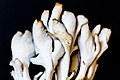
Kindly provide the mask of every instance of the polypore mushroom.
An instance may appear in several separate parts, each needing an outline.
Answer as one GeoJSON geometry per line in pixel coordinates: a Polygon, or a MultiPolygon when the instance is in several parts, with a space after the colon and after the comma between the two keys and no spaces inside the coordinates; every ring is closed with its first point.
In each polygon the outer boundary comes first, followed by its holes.
{"type": "Polygon", "coordinates": [[[34,45],[32,40],[31,31],[30,33],[27,29],[23,35],[20,31],[19,33],[19,31],[13,36],[11,44],[12,54],[12,62],[11,60],[10,65],[14,67],[14,71],[11,72],[11,74],[15,80],[22,80],[20,79],[25,80],[30,80],[28,68],[29,68],[30,61],[29,61],[31,57],[33,57],[35,55],[34,52],[34,45]]]}

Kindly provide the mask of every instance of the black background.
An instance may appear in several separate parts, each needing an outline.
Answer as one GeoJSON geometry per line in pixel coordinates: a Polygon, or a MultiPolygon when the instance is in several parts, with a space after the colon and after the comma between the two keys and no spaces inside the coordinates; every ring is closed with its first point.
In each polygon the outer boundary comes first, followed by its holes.
{"type": "Polygon", "coordinates": [[[119,13],[120,9],[118,5],[120,4],[115,0],[101,1],[103,0],[62,0],[64,1],[56,0],[0,0],[0,80],[13,80],[10,74],[12,67],[9,66],[9,63],[12,57],[11,48],[10,49],[11,44],[11,40],[16,31],[20,31],[24,32],[26,30],[30,30],[31,32],[32,26],[32,25],[35,19],[40,19],[42,11],[46,9],[50,10],[51,11],[55,4],[55,2],[59,2],[63,4],[63,10],[65,10],[73,12],[76,16],[80,14],[81,14],[88,18],[89,22],[89,24],[91,31],[97,24],[101,24],[103,28],[104,27],[110,28],[112,31],[112,33],[110,39],[108,43],[109,47],[100,58],[98,61],[99,66],[96,73],[94,80],[120,80],[120,73],[118,65],[120,64],[119,59],[119,53],[120,55],[119,48],[119,43],[120,39],[119,28],[118,24],[120,23],[118,18],[120,14],[119,13]]]}

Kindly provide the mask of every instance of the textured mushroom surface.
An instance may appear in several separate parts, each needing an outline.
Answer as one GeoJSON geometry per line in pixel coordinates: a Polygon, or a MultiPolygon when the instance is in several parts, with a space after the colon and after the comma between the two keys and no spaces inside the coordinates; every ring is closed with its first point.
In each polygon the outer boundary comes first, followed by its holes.
{"type": "Polygon", "coordinates": [[[93,80],[95,73],[96,72],[99,65],[97,61],[103,53],[108,47],[108,42],[110,38],[111,33],[111,29],[105,28],[101,29],[101,25],[99,24],[91,31],[90,31],[88,22],[89,22],[87,18],[83,15],[79,15],[75,16],[73,12],[67,11],[63,11],[63,5],[59,3],[56,3],[50,16],[49,10],[44,10],[41,16],[41,20],[40,21],[36,19],[33,24],[32,31],[33,32],[26,30],[24,34],[22,32],[18,31],[13,37],[11,41],[12,60],[10,61],[10,65],[13,66],[14,71],[13,69],[11,72],[11,76],[13,76],[14,80],[93,80]],[[29,74],[29,68],[30,62],[34,65],[39,65],[43,67],[44,67],[45,71],[41,71],[35,75],[34,75],[33,79],[29,79],[31,78],[29,74]]]}
{"type": "Polygon", "coordinates": [[[11,44],[12,54],[12,59],[10,63],[11,67],[12,65],[14,69],[11,73],[11,74],[15,80],[30,80],[29,72],[28,67],[29,69],[30,59],[35,55],[34,50],[34,45],[32,40],[32,36],[30,31],[26,30],[24,34],[23,33],[19,31],[13,36],[11,44]]]}

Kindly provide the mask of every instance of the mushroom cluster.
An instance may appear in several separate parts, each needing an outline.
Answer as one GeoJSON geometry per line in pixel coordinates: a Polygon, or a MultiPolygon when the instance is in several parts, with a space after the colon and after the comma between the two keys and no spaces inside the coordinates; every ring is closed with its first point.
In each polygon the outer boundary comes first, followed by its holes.
{"type": "Polygon", "coordinates": [[[27,30],[23,33],[19,31],[14,35],[11,42],[12,60],[11,59],[10,64],[15,69],[11,71],[11,75],[13,76],[14,80],[30,80],[29,69],[30,62],[35,65],[40,65],[44,67],[46,71],[42,72],[40,72],[34,76],[33,80],[53,80],[53,76],[55,76],[55,80],[85,80],[91,80],[93,79],[98,66],[97,61],[102,54],[108,47],[107,43],[109,40],[111,34],[111,30],[107,28],[102,28],[101,30],[101,26],[100,24],[95,27],[92,31],[89,30],[88,19],[84,16],[79,14],[76,18],[75,15],[71,12],[62,10],[62,4],[58,3],[56,3],[51,15],[49,15],[49,10],[44,10],[41,16],[41,20],[40,21],[36,20],[34,21],[32,29],[32,34],[31,32],[27,30]],[[32,57],[36,55],[38,56],[34,57],[32,57]],[[63,11],[63,14],[61,14],[62,12],[63,11]]]}

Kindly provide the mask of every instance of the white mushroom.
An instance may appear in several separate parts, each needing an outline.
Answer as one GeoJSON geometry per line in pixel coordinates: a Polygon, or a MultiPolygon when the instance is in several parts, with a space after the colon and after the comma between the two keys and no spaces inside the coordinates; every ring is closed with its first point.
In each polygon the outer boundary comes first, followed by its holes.
{"type": "Polygon", "coordinates": [[[60,74],[56,76],[58,76],[58,80],[66,80],[68,78],[68,74],[70,62],[70,52],[72,43],[72,39],[71,35],[68,34],[65,27],[62,25],[64,24],[62,24],[56,20],[53,20],[54,25],[53,28],[54,34],[57,38],[58,36],[58,38],[61,42],[63,45],[65,50],[65,54],[61,60],[60,61],[59,65],[58,66],[60,67],[57,68],[58,72],[57,70],[58,73],[56,74],[60,74]]]}
{"type": "Polygon", "coordinates": [[[99,40],[97,35],[96,34],[93,38],[92,34],[89,29],[88,24],[89,23],[87,23],[83,25],[81,30],[81,34],[78,40],[78,45],[80,50],[81,60],[80,70],[76,79],[77,80],[79,80],[80,78],[80,80],[85,78],[85,75],[88,68],[91,64],[99,52],[100,48],[99,40]],[[95,41],[95,45],[94,43],[95,41]]]}
{"type": "Polygon", "coordinates": [[[71,35],[73,40],[72,41],[71,49],[70,52],[71,50],[70,55],[71,55],[74,50],[78,49],[77,46],[74,47],[75,42],[76,38],[75,39],[76,35],[75,33],[76,31],[76,17],[75,16],[72,12],[66,11],[65,10],[62,16],[62,21],[64,25],[67,30],[68,34],[70,34],[71,35]]]}
{"type": "Polygon", "coordinates": [[[19,31],[13,36],[11,44],[12,54],[13,58],[12,56],[12,61],[10,63],[11,66],[13,66],[15,71],[13,71],[11,72],[13,77],[16,79],[14,80],[22,80],[20,79],[25,80],[30,80],[28,69],[29,67],[30,61],[29,61],[31,57],[33,57],[35,55],[34,52],[34,46],[32,40],[31,31],[30,33],[27,29],[23,35],[20,31],[19,33],[19,31]]]}
{"type": "Polygon", "coordinates": [[[44,67],[46,71],[41,71],[39,72],[35,75],[34,76],[33,80],[52,80],[54,75],[55,75],[55,80],[71,80],[73,79],[78,80],[82,80],[86,79],[89,80],[93,80],[96,71],[98,66],[97,61],[104,51],[108,48],[108,44],[107,43],[109,40],[111,34],[111,30],[107,28],[103,28],[100,32],[101,25],[97,25],[92,31],[92,32],[89,30],[88,21],[83,15],[78,15],[76,19],[75,15],[71,12],[67,11],[64,11],[62,15],[61,15],[63,8],[62,9],[62,4],[58,3],[56,3],[54,8],[53,8],[51,16],[49,14],[49,10],[44,10],[41,16],[41,21],[34,20],[32,31],[32,36],[30,31],[26,30],[24,34],[23,33],[19,31],[13,36],[11,44],[12,55],[12,59],[10,63],[11,66],[13,66],[14,70],[12,70],[11,75],[13,76],[14,80],[31,80],[29,74],[29,67],[30,61],[35,65],[40,65],[44,67]],[[37,57],[34,57],[36,53],[37,57]],[[68,74],[71,73],[70,75],[68,74]]]}
{"type": "MultiPolygon", "coordinates": [[[[96,57],[94,61],[91,65],[88,71],[87,78],[87,79],[92,80],[96,71],[97,67],[98,66],[97,61],[102,54],[108,47],[107,43],[109,40],[111,34],[111,30],[107,28],[103,28],[100,33],[99,36],[100,44],[100,48],[101,48],[99,53],[96,57]]],[[[94,33],[98,33],[99,31],[98,30],[100,30],[100,25],[96,26],[96,30],[95,28],[92,33],[93,33],[94,36],[94,33]],[[97,29],[97,28],[98,28],[99,29],[97,29]]]]}
{"type": "Polygon", "coordinates": [[[49,10],[44,10],[41,16],[41,21],[43,21],[43,23],[47,29],[48,31],[49,29],[49,28],[47,24],[48,22],[49,14],[49,10]]]}
{"type": "Polygon", "coordinates": [[[76,19],[73,13],[68,11],[64,11],[63,15],[62,16],[62,21],[66,28],[68,33],[74,38],[75,34],[76,24],[76,19]]]}
{"type": "MultiPolygon", "coordinates": [[[[75,76],[76,73],[76,74],[80,63],[80,56],[78,55],[78,53],[74,53],[74,51],[78,49],[78,47],[76,46],[72,48],[72,50],[71,50],[71,66],[70,66],[70,72],[72,72],[70,76],[72,76],[72,77],[75,76]],[[72,75],[74,75],[72,76],[72,75]],[[72,55],[73,54],[73,55],[72,55]]],[[[87,23],[88,21],[83,15],[79,15],[77,16],[77,26],[75,31],[75,34],[73,39],[73,46],[75,44],[76,38],[77,38],[78,34],[82,26],[83,26],[85,23],[87,23]]]]}
{"type": "MultiPolygon", "coordinates": [[[[49,21],[49,28],[47,25],[48,20],[49,12],[50,11],[46,10],[42,13],[41,19],[43,22],[43,23],[46,27],[49,32],[48,32],[51,36],[53,39],[52,38],[53,42],[51,43],[54,43],[54,48],[51,50],[55,50],[51,53],[51,58],[53,62],[52,66],[53,64],[54,68],[54,70],[58,63],[58,60],[62,57],[64,53],[64,49],[62,45],[59,40],[55,39],[54,35],[51,34],[53,30],[52,29],[53,25],[53,21],[51,20],[56,19],[58,20],[62,11],[62,5],[58,3],[56,3],[54,9],[53,9],[51,17],[49,21]]],[[[41,43],[39,42],[35,42],[37,45],[41,43]]],[[[36,41],[40,41],[38,40],[40,39],[36,38],[35,37],[36,41]]],[[[42,39],[43,39],[40,35],[39,37],[42,39]]],[[[44,42],[46,41],[44,40],[43,40],[44,42]]],[[[34,38],[34,33],[33,36],[34,38]]],[[[37,49],[36,52],[38,51],[37,49]]],[[[43,34],[42,32],[41,34],[43,34]]],[[[37,62],[36,64],[38,64],[37,62]]],[[[49,64],[51,64],[50,62],[49,64]]],[[[37,36],[37,33],[36,34],[37,36]]],[[[47,49],[46,50],[47,52],[47,49]]]]}
{"type": "MultiPolygon", "coordinates": [[[[52,59],[54,67],[55,68],[57,66],[58,62],[58,60],[62,57],[64,53],[64,49],[62,45],[59,40],[56,39],[55,36],[50,33],[51,32],[50,29],[49,28],[47,24],[48,22],[49,14],[49,10],[44,10],[41,16],[41,21],[42,19],[43,23],[47,29],[49,31],[50,31],[50,32],[47,32],[51,35],[51,36],[53,39],[54,47],[53,45],[54,49],[53,48],[54,51],[52,53],[52,59]]],[[[50,25],[52,29],[51,22],[52,24],[52,19],[57,18],[55,19],[59,19],[60,15],[62,11],[62,5],[58,3],[56,3],[54,9],[53,9],[51,17],[49,23],[49,27],[50,25]],[[57,13],[57,17],[56,15],[57,13]]]]}
{"type": "Polygon", "coordinates": [[[74,46],[76,38],[75,39],[76,35],[76,32],[75,34],[76,30],[76,20],[75,16],[72,12],[66,11],[65,10],[62,16],[62,21],[65,26],[65,28],[66,28],[68,33],[72,36],[73,42],[72,40],[72,45],[70,46],[71,48],[70,52],[71,62],[70,60],[71,64],[70,67],[69,72],[71,72],[71,74],[68,79],[70,79],[74,76],[77,71],[79,63],[78,65],[79,61],[78,60],[78,54],[74,54],[71,56],[72,53],[77,49],[78,49],[77,46],[74,46]]]}
{"type": "Polygon", "coordinates": [[[80,32],[81,28],[84,24],[88,23],[87,17],[86,19],[83,15],[78,15],[77,18],[77,25],[75,35],[75,41],[77,37],[79,32],[80,32]]]}
{"type": "Polygon", "coordinates": [[[96,26],[92,31],[92,35],[94,36],[99,34],[101,27],[100,23],[99,25],[96,26]]]}
{"type": "Polygon", "coordinates": [[[58,63],[58,60],[60,60],[60,58],[64,55],[65,51],[63,46],[60,42],[59,40],[55,39],[54,40],[54,51],[52,53],[52,58],[54,66],[54,70],[55,69],[58,63]]]}
{"type": "Polygon", "coordinates": [[[47,35],[45,28],[42,23],[41,21],[38,21],[36,19],[33,25],[33,35],[35,47],[36,54],[38,54],[38,56],[34,58],[31,58],[31,62],[34,64],[39,65],[43,65],[41,66],[45,67],[45,72],[42,74],[46,74],[45,79],[47,80],[51,80],[53,75],[54,70],[53,67],[51,53],[52,55],[52,39],[49,35],[48,33],[47,35]]]}
{"type": "Polygon", "coordinates": [[[59,20],[60,18],[60,16],[62,12],[62,4],[58,3],[56,3],[54,8],[53,8],[51,16],[49,22],[49,28],[51,33],[53,33],[53,21],[52,20],[54,19],[59,20]]]}

